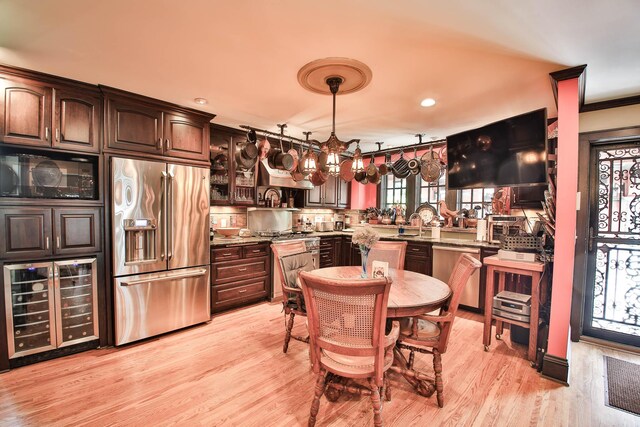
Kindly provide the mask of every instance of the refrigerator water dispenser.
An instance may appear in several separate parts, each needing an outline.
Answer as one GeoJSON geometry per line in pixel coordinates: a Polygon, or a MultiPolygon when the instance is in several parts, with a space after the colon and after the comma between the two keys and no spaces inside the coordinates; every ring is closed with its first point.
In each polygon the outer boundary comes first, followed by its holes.
{"type": "Polygon", "coordinates": [[[125,264],[137,263],[156,260],[156,247],[157,225],[155,220],[149,219],[124,219],[125,241],[125,264]]]}

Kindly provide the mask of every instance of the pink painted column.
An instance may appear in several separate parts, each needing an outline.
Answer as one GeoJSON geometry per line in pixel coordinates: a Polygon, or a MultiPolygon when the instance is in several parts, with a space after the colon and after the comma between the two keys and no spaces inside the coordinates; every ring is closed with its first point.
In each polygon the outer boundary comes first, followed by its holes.
{"type": "Polygon", "coordinates": [[[573,279],[576,230],[576,198],[578,182],[579,108],[579,82],[578,78],[559,81],[557,86],[558,110],[557,188],[556,205],[555,261],[553,271],[553,283],[551,299],[551,310],[547,353],[558,358],[566,359],[568,347],[573,279]]]}

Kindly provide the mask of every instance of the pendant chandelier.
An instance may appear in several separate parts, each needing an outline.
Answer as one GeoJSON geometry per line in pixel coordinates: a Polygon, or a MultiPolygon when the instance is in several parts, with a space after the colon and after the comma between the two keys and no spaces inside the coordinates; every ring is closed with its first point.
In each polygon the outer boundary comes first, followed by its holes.
{"type": "Polygon", "coordinates": [[[359,140],[353,139],[347,142],[340,141],[335,134],[336,96],[340,86],[343,82],[342,77],[330,77],[326,79],[326,83],[329,87],[333,100],[332,129],[331,135],[327,141],[321,144],[321,149],[327,153],[327,158],[326,165],[328,169],[328,173],[333,176],[338,176],[340,172],[340,154],[345,151],[350,144],[359,140]]]}

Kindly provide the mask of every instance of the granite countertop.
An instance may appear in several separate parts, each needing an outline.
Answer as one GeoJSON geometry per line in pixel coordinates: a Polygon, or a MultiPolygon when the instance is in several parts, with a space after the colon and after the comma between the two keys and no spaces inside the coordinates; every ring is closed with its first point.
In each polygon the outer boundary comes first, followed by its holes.
{"type": "MultiPolygon", "coordinates": [[[[411,234],[399,235],[388,234],[388,235],[383,234],[379,237],[384,240],[397,240],[413,242],[422,242],[442,245],[447,246],[455,246],[479,248],[499,248],[500,244],[487,242],[481,242],[473,240],[442,237],[439,239],[434,239],[430,237],[420,237],[411,234]]],[[[270,242],[273,240],[268,237],[262,237],[232,238],[234,239],[216,237],[210,244],[210,246],[222,246],[251,244],[265,242],[270,242]]],[[[332,237],[345,236],[347,237],[352,235],[353,230],[348,229],[341,231],[319,232],[308,233],[302,237],[332,237]]]]}

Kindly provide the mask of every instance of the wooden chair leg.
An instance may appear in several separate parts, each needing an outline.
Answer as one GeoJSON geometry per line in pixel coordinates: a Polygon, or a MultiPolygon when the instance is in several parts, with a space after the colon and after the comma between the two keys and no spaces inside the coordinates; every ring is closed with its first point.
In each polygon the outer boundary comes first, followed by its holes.
{"type": "Polygon", "coordinates": [[[438,405],[441,409],[443,406],[443,389],[442,368],[441,355],[437,349],[433,349],[433,360],[435,375],[435,379],[438,405]]]}
{"type": "Polygon", "coordinates": [[[384,395],[384,399],[387,401],[391,401],[391,387],[390,382],[388,378],[388,374],[386,374],[384,378],[385,385],[384,386],[384,391],[385,391],[384,395]]]}
{"type": "Polygon", "coordinates": [[[295,313],[291,312],[293,313],[290,313],[288,321],[286,327],[285,337],[283,347],[283,353],[287,353],[289,342],[291,338],[291,332],[293,327],[295,315],[295,313]]]}
{"type": "Polygon", "coordinates": [[[327,373],[324,369],[321,369],[317,377],[314,396],[311,407],[310,414],[308,422],[308,426],[311,427],[315,426],[316,420],[317,415],[319,410],[320,400],[321,397],[324,393],[326,386],[325,382],[327,373]]]}
{"type": "Polygon", "coordinates": [[[380,394],[377,386],[373,378],[369,378],[369,384],[371,391],[371,400],[373,408],[374,416],[374,427],[383,427],[382,418],[382,403],[380,398],[380,394]]]}
{"type": "Polygon", "coordinates": [[[414,357],[415,353],[414,350],[410,350],[409,361],[408,359],[407,368],[413,370],[414,362],[414,357]]]}

